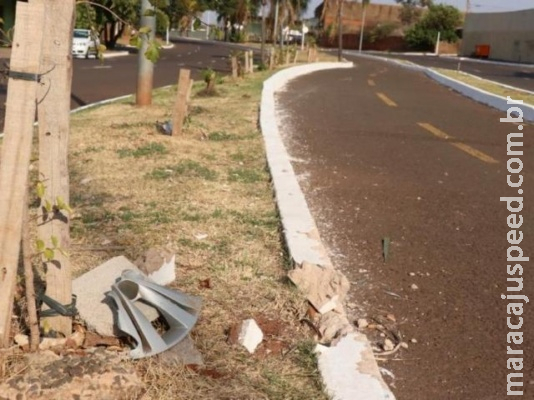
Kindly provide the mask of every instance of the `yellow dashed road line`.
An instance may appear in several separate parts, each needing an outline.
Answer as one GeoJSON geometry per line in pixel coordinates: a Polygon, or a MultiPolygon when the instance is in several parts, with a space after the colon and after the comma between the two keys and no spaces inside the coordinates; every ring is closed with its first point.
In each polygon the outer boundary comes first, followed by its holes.
{"type": "Polygon", "coordinates": [[[417,124],[437,137],[448,141],[452,145],[470,155],[484,162],[494,164],[499,162],[497,160],[482,152],[466,144],[457,142],[455,138],[447,134],[439,129],[428,123],[421,123],[421,122],[417,124]]]}
{"type": "Polygon", "coordinates": [[[378,92],[377,95],[385,104],[391,107],[397,107],[397,104],[383,93],[378,92]]]}

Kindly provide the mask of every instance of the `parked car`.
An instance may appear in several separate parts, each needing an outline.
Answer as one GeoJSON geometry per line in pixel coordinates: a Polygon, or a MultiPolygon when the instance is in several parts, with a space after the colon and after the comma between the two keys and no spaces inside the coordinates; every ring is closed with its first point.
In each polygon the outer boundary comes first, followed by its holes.
{"type": "Polygon", "coordinates": [[[73,36],[72,53],[73,57],[79,57],[88,58],[92,55],[96,57],[97,53],[97,46],[99,46],[99,40],[97,35],[90,30],[86,29],[74,29],[73,36]]]}

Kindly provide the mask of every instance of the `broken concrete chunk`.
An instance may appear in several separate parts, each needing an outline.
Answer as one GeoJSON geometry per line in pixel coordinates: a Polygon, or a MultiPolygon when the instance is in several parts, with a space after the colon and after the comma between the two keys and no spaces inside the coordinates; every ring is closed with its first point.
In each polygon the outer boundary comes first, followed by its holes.
{"type": "Polygon", "coordinates": [[[238,343],[245,347],[251,354],[254,353],[257,347],[263,340],[263,333],[258,325],[254,319],[250,319],[243,321],[239,330],[238,339],[237,338],[238,343]]]}
{"type": "MultiPolygon", "coordinates": [[[[80,316],[86,323],[89,330],[94,330],[99,334],[105,336],[114,336],[116,333],[114,326],[115,322],[114,312],[115,308],[111,299],[107,298],[106,293],[110,291],[112,285],[121,275],[123,271],[129,269],[138,271],[136,266],[123,256],[119,256],[111,259],[103,264],[79,277],[73,281],[73,292],[77,297],[77,307],[80,316]]],[[[139,307],[144,314],[151,320],[155,320],[159,315],[154,308],[144,304],[139,303],[139,307]]]]}
{"type": "Polygon", "coordinates": [[[331,268],[323,268],[315,264],[305,262],[288,273],[290,280],[303,292],[310,303],[322,314],[326,313],[337,308],[339,304],[342,305],[344,299],[349,289],[350,285],[348,280],[342,273],[331,268]]]}
{"type": "Polygon", "coordinates": [[[136,266],[153,282],[162,285],[167,285],[175,281],[176,277],[175,268],[175,254],[168,251],[155,248],[150,248],[146,253],[135,261],[136,266]]]}
{"type": "Polygon", "coordinates": [[[157,355],[157,360],[164,365],[171,367],[173,366],[188,365],[194,365],[203,366],[203,359],[202,355],[196,347],[194,342],[189,335],[179,343],[168,350],[157,355]]]}
{"type": "Polygon", "coordinates": [[[340,314],[334,311],[332,311],[322,315],[318,323],[318,329],[321,334],[320,343],[333,345],[349,333],[355,331],[347,318],[344,314],[340,314]]]}

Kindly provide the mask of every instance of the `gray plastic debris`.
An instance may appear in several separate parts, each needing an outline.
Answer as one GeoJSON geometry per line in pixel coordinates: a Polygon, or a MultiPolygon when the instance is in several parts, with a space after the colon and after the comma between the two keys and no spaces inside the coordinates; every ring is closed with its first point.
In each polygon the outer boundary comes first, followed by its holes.
{"type": "Polygon", "coordinates": [[[161,134],[168,135],[172,135],[172,122],[170,121],[166,121],[162,123],[158,122],[156,122],[156,126],[158,130],[161,134]]]}
{"type": "Polygon", "coordinates": [[[135,359],[154,355],[162,352],[172,347],[186,337],[197,321],[201,306],[201,299],[194,296],[189,296],[176,290],[172,290],[148,281],[141,273],[131,270],[125,270],[118,282],[112,285],[112,291],[107,294],[115,301],[117,308],[117,325],[120,330],[133,338],[136,343],[135,348],[130,352],[130,356],[135,359]],[[166,322],[168,330],[161,335],[136,305],[136,301],[146,303],[157,309],[160,315],[166,322]]]}

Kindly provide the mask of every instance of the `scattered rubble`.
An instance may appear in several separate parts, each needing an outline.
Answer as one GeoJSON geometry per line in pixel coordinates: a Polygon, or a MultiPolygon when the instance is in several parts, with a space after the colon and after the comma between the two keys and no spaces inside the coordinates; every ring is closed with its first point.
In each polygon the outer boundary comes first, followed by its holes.
{"type": "Polygon", "coordinates": [[[176,280],[175,263],[175,254],[172,253],[166,250],[162,250],[155,248],[150,248],[145,254],[137,259],[134,264],[152,281],[160,285],[167,285],[172,283],[176,280]]]}
{"type": "Polygon", "coordinates": [[[232,344],[239,344],[246,348],[249,352],[249,353],[253,354],[258,346],[263,340],[263,333],[261,329],[254,319],[248,319],[240,323],[233,325],[230,331],[228,341],[232,344]]]}
{"type": "Polygon", "coordinates": [[[316,308],[319,313],[324,314],[335,309],[342,310],[342,304],[350,285],[346,277],[340,272],[330,267],[328,268],[319,266],[305,261],[299,266],[289,272],[288,275],[291,281],[303,292],[310,303],[316,308]]]}
{"type": "Polygon", "coordinates": [[[144,384],[136,373],[133,365],[121,363],[121,358],[117,354],[101,350],[97,350],[93,352],[85,352],[60,356],[51,351],[28,354],[26,357],[27,367],[24,375],[17,375],[0,384],[0,398],[11,400],[27,399],[36,400],[65,399],[127,400],[140,397],[144,390],[144,384]]]}

